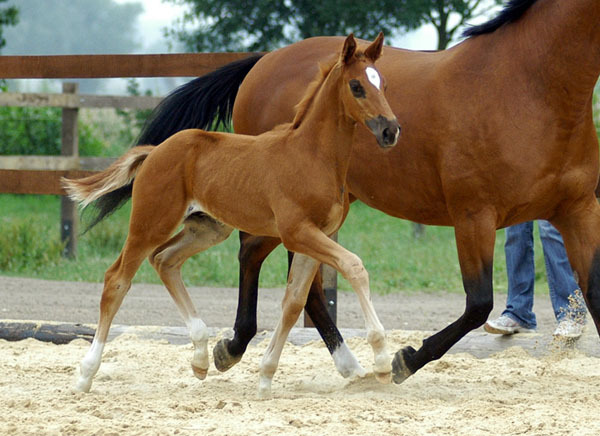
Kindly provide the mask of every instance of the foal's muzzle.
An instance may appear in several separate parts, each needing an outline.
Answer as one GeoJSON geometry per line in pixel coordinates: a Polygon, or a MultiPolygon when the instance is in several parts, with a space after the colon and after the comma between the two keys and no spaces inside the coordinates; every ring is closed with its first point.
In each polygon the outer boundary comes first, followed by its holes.
{"type": "Polygon", "coordinates": [[[381,115],[366,121],[367,126],[375,136],[380,147],[387,148],[395,146],[400,134],[400,128],[397,119],[388,119],[381,115]]]}

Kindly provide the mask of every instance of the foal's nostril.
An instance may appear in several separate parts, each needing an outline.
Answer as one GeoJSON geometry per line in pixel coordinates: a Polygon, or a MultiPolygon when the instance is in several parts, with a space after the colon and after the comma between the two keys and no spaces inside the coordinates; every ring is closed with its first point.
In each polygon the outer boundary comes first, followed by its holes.
{"type": "Polygon", "coordinates": [[[397,137],[398,131],[398,129],[395,125],[393,129],[387,127],[383,130],[382,134],[384,141],[385,144],[388,145],[395,143],[397,137]]]}
{"type": "Polygon", "coordinates": [[[393,136],[390,129],[386,127],[383,131],[383,137],[386,144],[390,144],[390,140],[393,136]]]}

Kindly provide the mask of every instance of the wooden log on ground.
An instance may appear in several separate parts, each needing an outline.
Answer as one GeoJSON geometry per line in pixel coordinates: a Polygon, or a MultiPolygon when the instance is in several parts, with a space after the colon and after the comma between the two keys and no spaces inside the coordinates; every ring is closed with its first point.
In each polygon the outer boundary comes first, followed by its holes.
{"type": "Polygon", "coordinates": [[[0,339],[4,339],[10,341],[17,341],[32,338],[45,342],[51,342],[55,344],[66,344],[76,339],[83,339],[91,343],[95,332],[93,328],[79,324],[60,324],[46,323],[26,322],[14,321],[16,322],[4,321],[0,323],[0,339]]]}

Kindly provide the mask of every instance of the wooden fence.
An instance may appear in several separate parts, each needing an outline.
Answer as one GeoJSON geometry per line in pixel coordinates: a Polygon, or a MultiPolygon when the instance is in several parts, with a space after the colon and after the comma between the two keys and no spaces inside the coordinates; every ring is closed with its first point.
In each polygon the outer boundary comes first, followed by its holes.
{"type": "MultiPolygon", "coordinates": [[[[83,177],[108,166],[113,159],[84,157],[79,157],[77,128],[79,108],[89,108],[152,109],[160,102],[161,98],[141,96],[129,97],[89,95],[78,94],[77,84],[63,83],[63,94],[19,93],[0,93],[0,106],[49,106],[62,108],[61,156],[0,156],[0,193],[31,194],[50,194],[61,195],[61,239],[66,242],[64,256],[72,257],[76,255],[78,227],[77,207],[65,196],[60,184],[60,177],[83,177]]],[[[247,57],[256,53],[187,53],[182,54],[134,55],[76,55],[54,56],[0,56],[0,79],[58,78],[62,79],[77,78],[175,77],[194,77],[206,74],[225,64],[247,57]]],[[[323,268],[324,284],[329,313],[335,321],[337,309],[337,273],[329,267],[323,268]]],[[[310,319],[305,316],[305,325],[312,325],[310,319]]]]}
{"type": "MultiPolygon", "coordinates": [[[[22,194],[64,194],[59,182],[61,177],[82,177],[107,167],[115,159],[111,158],[80,157],[78,146],[78,117],[80,108],[115,108],[152,109],[160,102],[161,98],[155,97],[126,97],[83,95],[77,93],[77,83],[63,83],[63,94],[46,94],[0,93],[0,106],[39,107],[62,107],[61,144],[61,156],[0,156],[0,192],[22,194]]],[[[61,220],[60,224],[61,240],[65,243],[64,256],[74,258],[77,252],[78,214],[76,205],[64,195],[61,199],[61,220]]]]}

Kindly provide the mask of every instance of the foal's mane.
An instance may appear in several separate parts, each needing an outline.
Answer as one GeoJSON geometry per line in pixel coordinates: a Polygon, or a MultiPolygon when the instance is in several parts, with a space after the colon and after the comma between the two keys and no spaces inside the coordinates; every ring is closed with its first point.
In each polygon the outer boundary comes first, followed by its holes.
{"type": "Polygon", "coordinates": [[[505,24],[513,22],[520,18],[537,0],[510,0],[505,6],[503,10],[494,18],[480,25],[470,27],[463,32],[462,36],[467,37],[476,36],[493,32],[505,24]]]}
{"type": "Polygon", "coordinates": [[[338,61],[337,56],[334,60],[327,64],[319,64],[319,71],[313,81],[309,84],[305,93],[299,103],[295,106],[296,112],[292,125],[292,129],[296,129],[305,117],[319,90],[338,61]]]}

